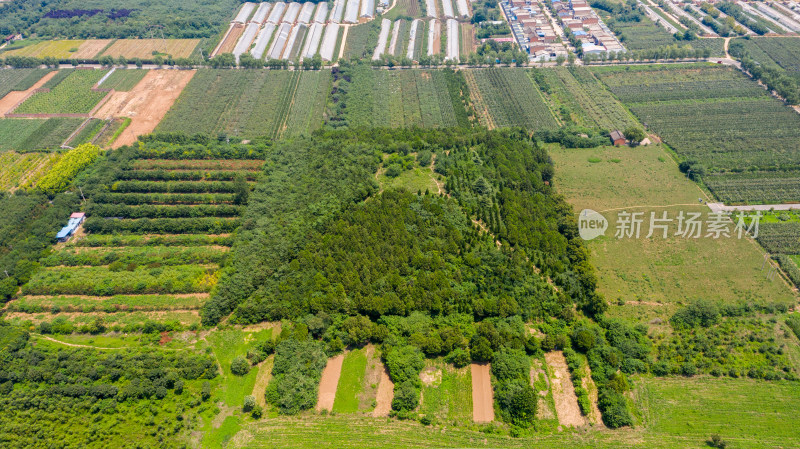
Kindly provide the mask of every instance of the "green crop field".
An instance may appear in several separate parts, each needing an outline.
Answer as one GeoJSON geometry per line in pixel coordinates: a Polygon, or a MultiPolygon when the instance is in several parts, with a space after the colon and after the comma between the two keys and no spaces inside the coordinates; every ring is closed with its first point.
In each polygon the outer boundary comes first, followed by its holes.
{"type": "Polygon", "coordinates": [[[488,109],[488,113],[493,124],[498,127],[520,126],[532,130],[553,129],[557,127],[556,121],[541,93],[534,83],[527,75],[525,71],[511,68],[471,69],[466,75],[470,90],[475,89],[488,109]]]}
{"type": "Polygon", "coordinates": [[[91,91],[91,88],[108,72],[104,70],[75,70],[57,84],[48,92],[36,93],[17,108],[14,112],[20,114],[48,114],[67,113],[84,114],[90,112],[99,101],[105,96],[106,92],[91,91]]]}
{"type": "Polygon", "coordinates": [[[655,238],[646,239],[650,213],[656,213],[659,218],[665,210],[673,220],[680,211],[707,213],[708,207],[698,205],[698,197],[704,197],[703,192],[678,171],[677,166],[663,149],[657,146],[635,148],[569,149],[550,148],[556,167],[556,188],[565,195],[577,212],[587,208],[603,213],[610,222],[604,237],[593,240],[589,246],[599,271],[599,287],[611,304],[611,315],[627,317],[638,322],[647,322],[655,318],[668,319],[679,304],[685,304],[697,299],[732,301],[745,298],[755,301],[773,301],[789,304],[797,300],[780,278],[770,282],[762,271],[763,253],[752,241],[735,238],[709,238],[687,239],[674,236],[664,239],[657,233],[655,238]],[[615,239],[617,212],[626,209],[631,212],[644,212],[643,232],[639,239],[615,239]]]}
{"type": "Polygon", "coordinates": [[[100,88],[105,89],[113,89],[117,91],[129,91],[135,87],[138,82],[141,81],[148,72],[147,70],[139,69],[117,69],[104,81],[100,88]]]}
{"type": "Polygon", "coordinates": [[[764,176],[768,181],[761,185],[756,179],[756,174],[727,174],[721,178],[709,177],[712,191],[719,191],[719,199],[736,202],[793,201],[800,199],[791,179],[796,177],[795,171],[800,165],[800,153],[796,144],[800,134],[800,116],[779,101],[767,95],[766,91],[738,71],[730,68],[699,65],[653,66],[629,70],[617,67],[592,69],[609,88],[642,122],[646,124],[682,157],[702,166],[701,171],[715,172],[763,169],[781,166],[787,173],[764,176]],[[777,190],[770,189],[770,182],[777,177],[789,178],[789,182],[777,190]],[[746,194],[739,193],[738,189],[748,189],[746,194]]]}
{"type": "Polygon", "coordinates": [[[272,136],[306,134],[321,126],[330,77],[328,71],[301,72],[258,70],[225,71],[209,70],[199,70],[184,90],[176,103],[157,128],[155,132],[166,132],[205,133],[215,135],[221,133],[248,138],[266,134],[272,136]]]}
{"type": "Polygon", "coordinates": [[[472,379],[469,366],[462,368],[456,368],[440,360],[429,360],[423,374],[422,400],[420,406],[420,412],[437,422],[449,425],[467,425],[471,422],[473,410],[472,395],[472,379]]]}
{"type": "Polygon", "coordinates": [[[0,69],[0,99],[12,91],[23,91],[30,88],[46,74],[52,69],[0,69]]]}
{"type": "Polygon", "coordinates": [[[360,396],[363,389],[363,381],[367,366],[367,361],[366,350],[362,348],[350,351],[345,355],[333,405],[333,412],[340,413],[354,413],[359,411],[360,396]]]}
{"type": "Polygon", "coordinates": [[[334,117],[328,120],[332,125],[356,127],[371,126],[412,127],[435,127],[468,126],[469,123],[461,95],[463,79],[459,73],[444,71],[410,70],[393,71],[375,70],[367,65],[358,65],[341,70],[341,75],[337,74],[336,86],[341,84],[345,90],[340,99],[336,99],[336,108],[334,117]]]}
{"type": "Polygon", "coordinates": [[[639,126],[637,121],[588,69],[578,66],[536,70],[536,76],[542,75],[545,86],[539,87],[550,91],[546,95],[553,103],[554,109],[559,110],[563,107],[568,110],[572,120],[578,125],[587,126],[595,126],[603,129],[612,130],[616,129],[623,130],[630,126],[639,126]]]}
{"type": "Polygon", "coordinates": [[[44,174],[56,161],[58,157],[58,153],[44,152],[36,152],[19,154],[14,152],[2,152],[0,156],[0,190],[6,191],[17,188],[35,184],[36,180],[44,174]]]}
{"type": "Polygon", "coordinates": [[[55,149],[60,147],[67,137],[78,128],[84,119],[80,118],[51,118],[49,119],[0,119],[0,150],[6,151],[11,150],[19,151],[45,149],[55,149]]]}
{"type": "Polygon", "coordinates": [[[759,37],[754,37],[749,39],[737,39],[734,44],[742,45],[750,57],[758,61],[762,64],[772,64],[777,65],[796,76],[800,75],[800,38],[794,37],[771,38],[759,37]]]}
{"type": "Polygon", "coordinates": [[[247,179],[254,180],[258,169],[257,153],[235,152],[226,155],[196,154],[194,159],[184,159],[172,152],[167,144],[154,144],[148,149],[128,150],[122,161],[109,161],[92,176],[109,184],[95,184],[98,188],[83,187],[83,193],[92,200],[83,209],[88,217],[82,228],[89,236],[75,238],[43,259],[42,266],[26,285],[21,300],[12,304],[16,321],[24,321],[27,317],[38,322],[47,319],[47,313],[69,312],[69,319],[78,325],[89,320],[94,313],[109,313],[107,321],[122,326],[137,322],[130,317],[150,313],[155,321],[182,319],[186,323],[197,323],[197,310],[205,301],[218,279],[218,272],[231,242],[229,238],[215,234],[234,231],[243,208],[236,203],[233,186],[238,178],[248,188],[247,179]],[[115,172],[112,178],[102,178],[104,169],[115,172]],[[222,194],[217,203],[202,201],[222,194]],[[165,198],[182,197],[185,201],[175,203],[165,198]],[[152,170],[160,165],[172,170],[152,170]]]}

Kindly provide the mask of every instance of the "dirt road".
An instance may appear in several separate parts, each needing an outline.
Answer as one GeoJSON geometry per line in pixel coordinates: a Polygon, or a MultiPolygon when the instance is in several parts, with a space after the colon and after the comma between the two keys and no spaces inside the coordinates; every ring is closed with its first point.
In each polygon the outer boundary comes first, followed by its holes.
{"type": "Polygon", "coordinates": [[[344,357],[343,353],[328,360],[328,362],[322,373],[318,398],[318,402],[316,408],[317,411],[326,410],[331,411],[334,403],[337,388],[341,372],[344,357]]]}
{"type": "Polygon", "coordinates": [[[377,417],[388,416],[391,409],[391,403],[393,399],[393,391],[394,385],[385,369],[381,373],[376,399],[376,406],[372,412],[373,417],[377,417]]]}
{"type": "Polygon", "coordinates": [[[545,360],[553,372],[553,376],[551,380],[552,391],[555,403],[558,420],[561,425],[579,427],[586,424],[586,420],[581,414],[574,388],[570,378],[570,374],[564,357],[562,351],[554,351],[545,354],[545,360]]]}
{"type": "Polygon", "coordinates": [[[131,123],[116,140],[113,145],[114,148],[134,143],[139,135],[146,134],[152,132],[165,115],[196,72],[195,70],[151,70],[145,76],[130,92],[114,92],[111,97],[95,114],[96,118],[105,119],[109,117],[127,117],[131,119],[131,123]]]}
{"type": "Polygon", "coordinates": [[[493,398],[493,394],[490,377],[490,364],[477,364],[473,363],[471,366],[472,386],[473,408],[473,421],[480,423],[490,422],[494,420],[493,398]]]}
{"type": "Polygon", "coordinates": [[[0,100],[0,117],[1,117],[10,112],[13,107],[33,91],[43,86],[51,78],[56,75],[57,71],[52,71],[47,74],[30,88],[24,91],[12,91],[0,100]]]}

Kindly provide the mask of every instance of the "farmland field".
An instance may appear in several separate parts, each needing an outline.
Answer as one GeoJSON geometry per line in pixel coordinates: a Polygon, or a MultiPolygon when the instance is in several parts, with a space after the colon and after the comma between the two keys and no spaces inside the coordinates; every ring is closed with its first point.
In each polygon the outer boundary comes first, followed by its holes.
{"type": "Polygon", "coordinates": [[[80,60],[89,59],[95,59],[103,49],[111,43],[112,39],[90,39],[88,40],[63,40],[45,41],[2,53],[5,56],[22,56],[42,58],[49,57],[53,57],[61,60],[76,59],[80,60]]]}
{"type": "Polygon", "coordinates": [[[138,58],[144,60],[151,60],[156,55],[160,55],[165,56],[170,55],[173,59],[190,57],[200,42],[198,39],[119,39],[114,42],[110,47],[103,52],[100,56],[110,56],[116,58],[123,56],[129,59],[138,58]]]}
{"type": "Polygon", "coordinates": [[[436,421],[451,424],[468,425],[472,420],[473,407],[472,392],[472,377],[469,367],[456,368],[440,359],[436,360],[429,360],[422,374],[423,384],[420,412],[436,421]]]}
{"type": "Polygon", "coordinates": [[[18,154],[12,151],[8,151],[0,153],[0,183],[0,190],[6,191],[29,185],[34,185],[36,180],[46,172],[50,165],[54,163],[58,156],[58,153],[44,152],[35,152],[18,154]]]}
{"type": "Polygon", "coordinates": [[[295,71],[244,70],[236,71],[199,70],[183,91],[173,107],[156,129],[157,132],[184,132],[189,134],[202,133],[216,135],[223,132],[233,136],[250,138],[266,134],[276,136],[284,134],[293,135],[307,133],[321,126],[330,75],[330,71],[295,71]]]}
{"type": "Polygon", "coordinates": [[[375,70],[366,65],[358,65],[349,69],[343,70],[342,74],[348,79],[346,92],[343,105],[339,104],[339,114],[333,120],[342,120],[350,127],[374,126],[409,127],[413,126],[434,127],[470,126],[461,96],[463,80],[459,72],[412,70],[391,71],[375,70]]]}
{"type": "Polygon", "coordinates": [[[795,77],[800,76],[800,38],[794,37],[769,38],[761,37],[755,37],[747,39],[738,39],[731,43],[742,45],[749,56],[764,65],[769,65],[773,64],[777,65],[791,73],[795,77]]]}
{"type": "Polygon", "coordinates": [[[344,358],[336,392],[335,400],[333,406],[333,411],[337,413],[354,413],[359,411],[359,398],[362,392],[363,386],[363,381],[367,366],[366,348],[349,351],[344,358]]]}
{"type": "Polygon", "coordinates": [[[611,303],[609,315],[625,317],[638,322],[647,322],[655,318],[668,318],[679,304],[701,298],[709,300],[730,301],[740,298],[775,301],[789,304],[795,301],[794,295],[780,279],[769,281],[761,271],[763,252],[749,240],[735,238],[709,238],[687,239],[677,237],[645,239],[647,223],[643,224],[641,238],[615,238],[616,213],[626,207],[632,212],[643,212],[646,220],[651,212],[662,214],[665,210],[672,219],[682,210],[707,214],[708,207],[697,205],[699,197],[703,197],[701,190],[683,176],[667,153],[657,145],[637,148],[567,149],[550,148],[556,169],[556,187],[578,211],[587,208],[603,213],[610,221],[605,236],[591,241],[589,248],[599,272],[599,289],[611,303]]]}
{"type": "Polygon", "coordinates": [[[71,72],[48,92],[38,92],[21,104],[13,113],[20,114],[85,114],[90,112],[98,102],[105,97],[106,93],[90,90],[108,71],[102,70],[76,70],[71,72]]]}
{"type": "Polygon", "coordinates": [[[555,109],[565,107],[569,110],[573,121],[580,125],[587,126],[596,126],[603,129],[612,130],[616,129],[623,130],[630,126],[637,126],[638,122],[620,103],[597,79],[588,69],[580,66],[571,67],[556,67],[551,69],[533,70],[543,77],[550,91],[546,96],[554,103],[555,109]]]}
{"type": "MultiPolygon", "coordinates": [[[[50,69],[0,69],[0,100],[12,91],[24,91],[31,87],[45,75],[51,71],[50,69]]],[[[7,111],[0,111],[1,114],[7,111]]]]}
{"type": "Polygon", "coordinates": [[[557,127],[557,123],[542,95],[534,83],[527,75],[525,71],[511,68],[490,68],[464,71],[470,89],[477,88],[478,93],[487,107],[490,118],[481,113],[481,122],[484,126],[488,126],[490,120],[497,127],[519,126],[532,130],[553,129],[557,127]]]}
{"type": "Polygon", "coordinates": [[[71,133],[77,129],[84,119],[80,118],[21,119],[0,119],[0,150],[18,150],[16,151],[58,148],[71,133]]]}
{"type": "Polygon", "coordinates": [[[147,70],[139,69],[117,69],[99,87],[103,89],[113,89],[117,91],[129,91],[135,87],[137,83],[143,79],[148,72],[147,70]]]}
{"type": "MultiPolygon", "coordinates": [[[[592,69],[609,88],[641,121],[645,123],[681,156],[701,164],[711,173],[734,170],[772,169],[777,166],[792,172],[800,166],[800,153],[796,144],[800,134],[800,116],[779,101],[767,95],[765,91],[738,71],[728,68],[698,65],[645,67],[637,70],[622,70],[618,67],[592,69]]],[[[800,200],[791,184],[777,192],[755,182],[754,190],[746,195],[728,193],[754,184],[754,174],[736,175],[730,174],[722,178],[711,178],[710,188],[721,190],[720,197],[737,202],[773,200],[779,202],[800,200]]],[[[788,171],[783,177],[794,178],[788,171]]]]}
{"type": "Polygon", "coordinates": [[[94,176],[104,179],[103,172],[114,167],[114,176],[105,179],[108,184],[95,189],[84,188],[84,194],[92,200],[84,207],[88,217],[80,234],[41,261],[42,266],[25,286],[22,298],[11,306],[16,321],[32,320],[37,322],[48,319],[47,314],[53,312],[67,313],[69,319],[78,322],[85,319],[81,314],[106,313],[106,322],[124,325],[135,323],[134,314],[158,321],[178,320],[186,324],[196,323],[199,318],[198,311],[217,282],[219,269],[231,243],[227,235],[237,227],[242,207],[232,194],[238,175],[244,182],[255,179],[258,169],[258,151],[232,150],[225,160],[209,150],[196,151],[193,159],[183,159],[180,150],[174,151],[164,144],[152,143],[144,149],[129,149],[116,161],[106,161],[94,176]]]}

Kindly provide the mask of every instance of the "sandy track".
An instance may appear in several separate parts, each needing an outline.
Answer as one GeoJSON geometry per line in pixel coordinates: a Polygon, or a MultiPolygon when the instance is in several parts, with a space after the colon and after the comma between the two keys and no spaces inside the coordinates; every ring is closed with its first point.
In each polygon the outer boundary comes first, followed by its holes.
{"type": "Polygon", "coordinates": [[[86,41],[78,47],[78,51],[72,54],[71,58],[82,59],[90,59],[95,57],[112,42],[112,39],[91,39],[86,41]]]}
{"type": "Polygon", "coordinates": [[[344,357],[344,353],[329,359],[324,369],[321,377],[318,401],[316,408],[317,411],[326,410],[331,411],[334,403],[337,388],[341,372],[344,357]]]}
{"type": "Polygon", "coordinates": [[[473,363],[471,366],[472,386],[473,408],[473,420],[479,423],[494,421],[493,396],[490,374],[490,364],[477,364],[473,363]]]}
{"type": "Polygon", "coordinates": [[[47,74],[30,88],[24,91],[12,91],[0,100],[0,117],[4,116],[7,113],[11,112],[10,110],[19,102],[32,92],[32,91],[41,87],[58,72],[56,71],[52,71],[47,74]]]}
{"type": "Polygon", "coordinates": [[[109,117],[126,117],[131,118],[131,123],[116,140],[113,145],[114,148],[134,143],[139,135],[146,134],[152,132],[174,103],[182,91],[195,74],[196,70],[150,70],[140,82],[129,92],[114,92],[111,97],[94,115],[97,118],[105,119],[109,117]]]}
{"type": "Polygon", "coordinates": [[[216,54],[231,53],[234,49],[236,44],[243,33],[245,29],[245,26],[240,24],[236,24],[231,30],[219,47],[216,54]]]}
{"type": "Polygon", "coordinates": [[[603,427],[605,426],[602,420],[602,415],[599,409],[598,402],[598,391],[591,376],[591,370],[588,366],[586,367],[587,373],[582,379],[582,387],[588,391],[592,409],[590,419],[593,424],[603,427]]]}
{"type": "Polygon", "coordinates": [[[258,372],[253,390],[253,395],[256,401],[260,406],[264,407],[266,406],[265,395],[266,389],[272,377],[272,371],[274,360],[274,355],[271,355],[258,365],[258,372]]]}
{"type": "Polygon", "coordinates": [[[371,416],[377,417],[388,416],[391,410],[391,403],[393,399],[393,391],[394,385],[390,378],[386,369],[382,369],[376,399],[376,406],[371,416]]]}
{"type": "Polygon", "coordinates": [[[581,414],[577,399],[565,358],[561,351],[554,351],[545,354],[545,360],[553,372],[553,376],[551,380],[551,386],[555,404],[558,420],[561,425],[579,427],[586,424],[586,420],[581,414]]]}

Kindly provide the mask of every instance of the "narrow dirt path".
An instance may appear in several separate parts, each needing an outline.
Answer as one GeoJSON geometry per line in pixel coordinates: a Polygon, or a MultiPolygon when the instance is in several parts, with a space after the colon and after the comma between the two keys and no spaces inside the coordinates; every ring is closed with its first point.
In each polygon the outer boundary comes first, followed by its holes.
{"type": "Polygon", "coordinates": [[[393,399],[393,391],[394,385],[390,378],[386,369],[382,369],[376,399],[376,406],[373,411],[372,416],[375,417],[379,417],[388,416],[391,409],[391,403],[393,399]]]}
{"type": "Polygon", "coordinates": [[[337,60],[343,58],[346,46],[347,40],[348,31],[350,27],[350,25],[342,25],[344,29],[339,53],[337,60]]]}
{"type": "Polygon", "coordinates": [[[110,350],[127,349],[127,347],[118,347],[114,348],[110,347],[103,347],[88,345],[69,343],[58,340],[45,335],[39,334],[32,334],[39,338],[40,338],[69,347],[86,348],[91,349],[110,350]]]}
{"type": "Polygon", "coordinates": [[[258,372],[253,390],[253,395],[256,401],[260,406],[264,407],[266,406],[265,395],[266,389],[272,377],[272,371],[274,360],[274,355],[271,355],[258,365],[258,372]]]}
{"type": "Polygon", "coordinates": [[[724,40],[724,47],[725,57],[729,59],[731,59],[728,51],[729,47],[729,43],[731,39],[731,37],[726,37],[724,40]]]}
{"type": "Polygon", "coordinates": [[[493,397],[490,374],[490,364],[477,364],[473,363],[471,366],[472,386],[473,408],[473,421],[480,423],[490,422],[494,420],[493,397]]]}
{"type": "Polygon", "coordinates": [[[343,362],[344,354],[339,354],[329,360],[322,373],[318,398],[318,402],[316,408],[318,412],[323,410],[332,411],[343,362]]]}
{"type": "Polygon", "coordinates": [[[595,425],[604,428],[605,426],[602,420],[602,415],[598,406],[598,390],[591,376],[591,369],[586,365],[586,375],[582,379],[582,387],[587,390],[591,404],[591,412],[590,421],[595,425]]]}
{"type": "Polygon", "coordinates": [[[556,408],[556,412],[559,423],[564,426],[570,426],[579,427],[587,424],[585,419],[581,414],[577,399],[565,358],[561,351],[554,351],[545,354],[545,359],[547,363],[553,371],[553,377],[551,380],[551,386],[556,408]]]}
{"type": "Polygon", "coordinates": [[[6,114],[11,112],[11,109],[18,103],[35,90],[40,88],[55,75],[59,71],[55,70],[48,73],[31,87],[24,91],[12,91],[0,100],[0,117],[2,117],[6,114]]]}

